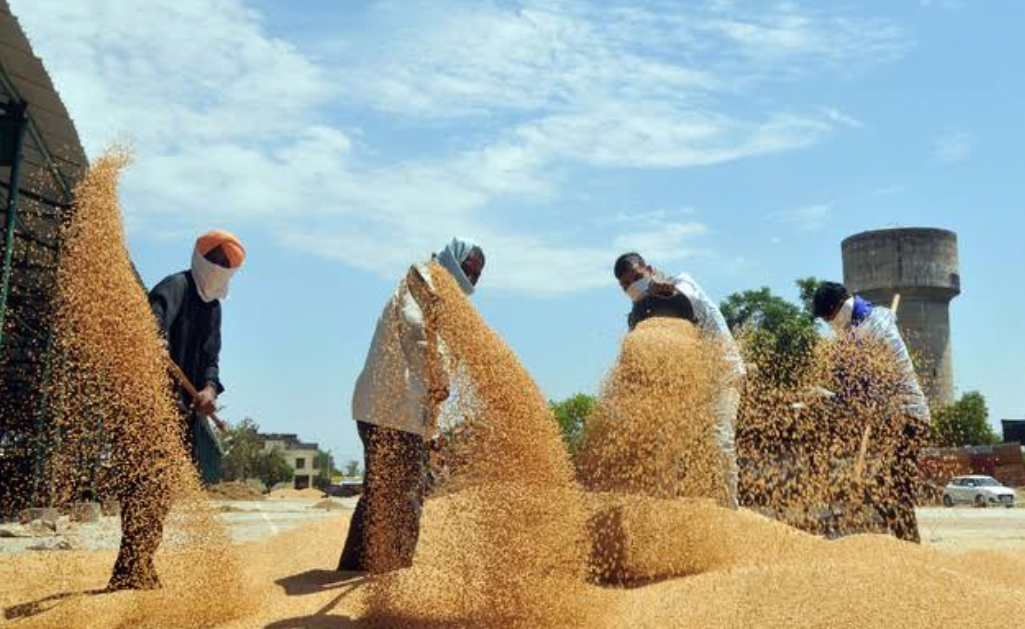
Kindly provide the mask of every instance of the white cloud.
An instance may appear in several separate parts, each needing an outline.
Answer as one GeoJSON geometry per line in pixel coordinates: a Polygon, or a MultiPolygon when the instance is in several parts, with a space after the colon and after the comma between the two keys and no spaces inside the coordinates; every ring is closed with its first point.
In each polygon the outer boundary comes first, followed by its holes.
{"type": "Polygon", "coordinates": [[[856,129],[862,129],[866,127],[863,122],[832,108],[827,108],[823,110],[823,112],[828,120],[839,124],[845,126],[856,129]]]}
{"type": "Polygon", "coordinates": [[[722,18],[708,21],[707,26],[736,44],[740,52],[753,59],[774,63],[782,59],[812,59],[832,65],[874,63],[900,56],[910,44],[900,29],[887,21],[853,18],[845,15],[807,9],[792,2],[781,2],[765,13],[744,14],[734,11],[722,18]]]}
{"type": "Polygon", "coordinates": [[[708,229],[704,223],[696,221],[640,221],[625,233],[616,237],[613,243],[616,254],[628,251],[638,251],[650,259],[664,262],[674,262],[692,257],[700,251],[691,242],[698,236],[706,234],[708,229]]]}
{"type": "Polygon", "coordinates": [[[117,1],[12,0],[12,5],[70,109],[90,155],[117,138],[130,141],[138,157],[125,182],[125,204],[132,230],[153,234],[194,231],[214,223],[273,234],[281,244],[358,265],[362,256],[374,253],[373,271],[390,275],[456,233],[472,234],[488,245],[490,278],[501,287],[535,294],[605,284],[609,256],[627,245],[669,261],[700,253],[706,225],[677,213],[651,214],[614,227],[576,220],[572,228],[531,225],[505,208],[516,207],[543,217],[570,194],[574,175],[589,169],[686,168],[795,150],[823,141],[838,127],[859,127],[851,116],[817,104],[804,110],[765,105],[753,116],[746,105],[763,84],[840,62],[858,64],[900,53],[904,38],[893,26],[781,4],[763,13],[741,10],[728,1],[694,7],[670,3],[643,8],[557,0],[530,0],[520,5],[383,3],[369,7],[367,28],[349,30],[332,56],[313,58],[296,45],[268,32],[263,17],[240,0],[154,0],[143,4],[117,1]],[[368,113],[428,139],[420,149],[395,148],[364,125],[368,113]],[[564,269],[565,287],[543,282],[554,259],[564,269]]]}
{"type": "Polygon", "coordinates": [[[958,10],[964,8],[965,4],[966,4],[964,0],[919,0],[919,6],[926,9],[935,8],[950,10],[958,10]]]}
{"type": "Polygon", "coordinates": [[[778,222],[791,225],[800,231],[815,231],[824,227],[833,216],[833,208],[831,204],[815,204],[791,209],[771,214],[770,218],[778,222]]]}
{"type": "Polygon", "coordinates": [[[940,136],[935,139],[933,143],[933,155],[935,159],[944,164],[953,164],[964,161],[970,157],[973,142],[973,138],[971,134],[963,132],[952,132],[940,136]]]}

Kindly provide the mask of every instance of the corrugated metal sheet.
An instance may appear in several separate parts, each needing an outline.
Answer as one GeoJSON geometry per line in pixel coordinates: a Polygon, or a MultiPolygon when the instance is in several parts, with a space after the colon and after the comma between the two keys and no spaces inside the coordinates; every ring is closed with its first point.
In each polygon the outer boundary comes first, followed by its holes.
{"type": "MultiPolygon", "coordinates": [[[[74,125],[41,60],[33,53],[30,45],[16,18],[11,15],[7,0],[0,0],[0,66],[10,85],[0,90],[0,98],[7,102],[13,99],[28,103],[28,113],[37,134],[26,137],[26,151],[49,157],[71,189],[88,162],[74,125]]],[[[36,169],[49,167],[38,158],[33,165],[36,169]]]]}
{"type": "MultiPolygon", "coordinates": [[[[25,135],[12,253],[10,292],[5,311],[6,321],[0,353],[0,480],[0,506],[11,508],[27,500],[37,477],[32,473],[45,444],[36,437],[43,433],[36,428],[49,419],[42,392],[50,356],[48,343],[59,252],[59,226],[71,208],[72,191],[88,163],[74,125],[41,60],[36,57],[27,38],[5,0],[0,0],[0,103],[25,103],[29,123],[25,135]]],[[[11,178],[11,167],[0,168],[0,218],[5,219],[11,178]]],[[[7,220],[0,220],[0,261],[4,252],[7,220]]]]}

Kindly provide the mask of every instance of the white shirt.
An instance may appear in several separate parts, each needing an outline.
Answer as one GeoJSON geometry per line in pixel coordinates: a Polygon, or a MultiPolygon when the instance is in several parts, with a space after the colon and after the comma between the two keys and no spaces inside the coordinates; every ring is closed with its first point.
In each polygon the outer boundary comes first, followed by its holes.
{"type": "Polygon", "coordinates": [[[719,307],[702,289],[692,277],[685,273],[681,273],[672,279],[676,287],[690,300],[699,328],[706,339],[721,344],[727,360],[733,371],[733,381],[737,382],[746,375],[746,369],[738,346],[719,307]]]}
{"type": "MultiPolygon", "coordinates": [[[[423,311],[403,279],[385,306],[377,325],[362,372],[356,382],[352,402],[352,416],[355,420],[417,434],[427,439],[435,437],[436,429],[429,400],[426,367],[428,347],[423,311]]],[[[419,263],[416,267],[425,280],[432,291],[429,268],[419,263]]],[[[436,345],[439,361],[442,351],[439,341],[436,345]]]]}

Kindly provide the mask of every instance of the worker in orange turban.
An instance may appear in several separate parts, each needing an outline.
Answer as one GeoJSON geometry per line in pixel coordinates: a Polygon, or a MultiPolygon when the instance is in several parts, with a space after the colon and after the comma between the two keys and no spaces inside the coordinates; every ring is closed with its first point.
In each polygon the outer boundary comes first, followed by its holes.
{"type": "Polygon", "coordinates": [[[191,273],[202,301],[208,302],[226,297],[231,277],[244,262],[246,253],[244,248],[237,236],[224,230],[213,230],[201,236],[197,239],[193,256],[191,273]]]}
{"type": "MultiPolygon", "coordinates": [[[[193,251],[191,268],[165,278],[149,293],[149,302],[170,357],[198,391],[195,399],[174,381],[175,395],[180,404],[182,427],[185,445],[205,484],[220,481],[222,448],[207,418],[216,412],[218,396],[224,389],[219,376],[219,357],[221,345],[221,300],[226,296],[230,279],[244,262],[247,253],[238,237],[227,231],[215,230],[198,237],[193,251]]],[[[154,564],[154,555],[162,537],[164,513],[154,512],[150,503],[135,496],[127,495],[122,498],[122,535],[120,551],[109,584],[110,589],[150,589],[160,586],[154,564]]]]}

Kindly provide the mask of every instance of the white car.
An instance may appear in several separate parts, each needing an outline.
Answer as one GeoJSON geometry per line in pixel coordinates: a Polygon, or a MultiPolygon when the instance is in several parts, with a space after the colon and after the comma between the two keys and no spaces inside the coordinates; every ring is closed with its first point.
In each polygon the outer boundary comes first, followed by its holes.
{"type": "Polygon", "coordinates": [[[982,507],[993,505],[1002,505],[1009,508],[1014,506],[1016,495],[1014,490],[1003,485],[991,476],[974,475],[954,477],[946,486],[943,493],[943,505],[950,508],[957,503],[967,503],[982,507]]]}

